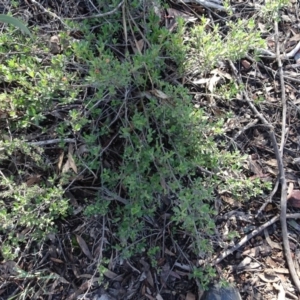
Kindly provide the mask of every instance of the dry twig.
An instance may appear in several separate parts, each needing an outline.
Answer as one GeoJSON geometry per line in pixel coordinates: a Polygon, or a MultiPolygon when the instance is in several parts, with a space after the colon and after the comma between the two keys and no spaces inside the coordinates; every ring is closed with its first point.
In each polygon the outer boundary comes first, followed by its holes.
{"type": "MultiPolygon", "coordinates": [[[[218,3],[220,3],[220,1],[216,1],[200,0],[179,0],[183,3],[188,3],[195,2],[207,8],[214,9],[216,9],[220,11],[227,11],[227,7],[226,9],[224,6],[217,4],[218,3]],[[213,3],[216,2],[218,2],[217,3],[213,3]]],[[[233,11],[235,10],[233,9],[232,9],[233,11]]]]}
{"type": "Polygon", "coordinates": [[[122,0],[114,9],[108,12],[104,13],[96,14],[97,15],[85,16],[79,17],[67,18],[65,19],[78,20],[89,19],[94,18],[98,18],[108,16],[113,14],[124,4],[126,0],[122,0]]]}
{"type": "Polygon", "coordinates": [[[281,186],[281,208],[280,217],[282,233],[282,237],[283,241],[284,251],[289,269],[292,278],[297,288],[298,292],[300,292],[300,282],[297,274],[295,268],[292,258],[288,238],[288,234],[286,218],[287,194],[287,187],[285,175],[283,165],[282,159],[284,143],[285,138],[286,122],[286,102],[284,80],[283,75],[282,64],[281,57],[280,59],[279,44],[278,23],[275,19],[275,36],[276,56],[278,67],[279,72],[281,89],[282,111],[282,131],[281,136],[280,151],[278,148],[276,140],[273,134],[273,144],[278,164],[279,173],[281,186]]]}
{"type": "MultiPolygon", "coordinates": [[[[230,255],[237,250],[242,246],[249,240],[258,234],[271,225],[280,220],[280,216],[275,216],[270,220],[263,224],[258,228],[253,231],[249,234],[245,236],[234,246],[233,247],[222,252],[219,256],[213,263],[214,265],[218,264],[228,256],[230,255]]],[[[300,218],[300,213],[295,213],[297,214],[287,214],[285,218],[298,219],[300,218]]]]}
{"type": "Polygon", "coordinates": [[[41,141],[33,142],[29,142],[26,144],[36,146],[42,146],[46,145],[55,144],[62,142],[67,143],[76,143],[76,140],[75,139],[67,138],[65,139],[56,139],[41,141]]]}
{"type": "Polygon", "coordinates": [[[31,2],[35,5],[41,10],[45,13],[55,18],[56,19],[58,19],[61,23],[63,25],[67,28],[69,28],[69,26],[56,14],[48,10],[44,7],[39,2],[35,0],[31,0],[31,2]]]}
{"type": "MultiPolygon", "coordinates": [[[[293,50],[288,53],[284,55],[279,55],[280,59],[289,59],[294,57],[296,53],[300,50],[300,41],[295,47],[293,50]]],[[[264,49],[256,49],[260,52],[261,56],[265,56],[269,58],[277,58],[277,52],[275,55],[272,51],[264,49]]]]}

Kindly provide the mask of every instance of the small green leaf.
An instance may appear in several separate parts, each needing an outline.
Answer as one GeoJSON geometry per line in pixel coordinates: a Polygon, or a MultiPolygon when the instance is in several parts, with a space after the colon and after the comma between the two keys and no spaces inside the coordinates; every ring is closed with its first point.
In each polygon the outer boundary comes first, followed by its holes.
{"type": "Polygon", "coordinates": [[[0,22],[1,22],[13,25],[16,27],[17,27],[22,30],[27,34],[31,36],[31,34],[27,27],[20,21],[17,19],[13,17],[1,14],[0,15],[0,22]]]}

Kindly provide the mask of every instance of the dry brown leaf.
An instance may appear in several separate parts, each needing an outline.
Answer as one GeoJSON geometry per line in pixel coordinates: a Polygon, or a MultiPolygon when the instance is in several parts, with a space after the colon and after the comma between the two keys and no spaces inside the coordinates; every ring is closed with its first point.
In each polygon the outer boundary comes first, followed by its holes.
{"type": "Polygon", "coordinates": [[[176,272],[171,270],[169,265],[167,262],[162,268],[162,270],[160,276],[161,281],[164,286],[168,280],[170,276],[174,277],[178,279],[181,279],[181,276],[177,273],[176,272]]]}
{"type": "Polygon", "coordinates": [[[214,92],[214,89],[219,81],[220,81],[221,77],[220,77],[216,74],[214,74],[210,79],[207,85],[207,89],[212,93],[214,92]]]}
{"type": "Polygon", "coordinates": [[[78,277],[81,278],[88,278],[89,279],[93,277],[93,275],[89,274],[82,274],[78,277]]]}
{"type": "Polygon", "coordinates": [[[164,300],[160,294],[157,294],[156,296],[156,300],[164,300]]]}
{"type": "Polygon", "coordinates": [[[77,167],[74,161],[73,157],[69,152],[68,155],[68,159],[70,168],[72,168],[76,175],[77,173],[78,175],[77,167]]]}
{"type": "Polygon", "coordinates": [[[92,287],[95,281],[96,283],[99,279],[98,277],[94,277],[86,281],[82,284],[81,285],[79,288],[79,290],[84,291],[92,287]]]}
{"type": "Polygon", "coordinates": [[[137,93],[137,96],[139,96],[143,98],[144,97],[149,100],[153,99],[153,97],[150,92],[152,91],[147,91],[145,92],[141,92],[137,93]]]}
{"type": "Polygon", "coordinates": [[[147,279],[148,283],[153,287],[154,287],[154,283],[152,275],[150,271],[150,265],[143,259],[141,259],[140,262],[143,266],[143,271],[141,275],[140,274],[140,278],[139,281],[143,281],[143,280],[147,279]]]}
{"type": "Polygon", "coordinates": [[[65,278],[61,276],[60,275],[59,280],[61,283],[70,284],[70,282],[65,279],[65,278]]]}
{"type": "Polygon", "coordinates": [[[193,15],[186,12],[182,11],[172,8],[167,8],[166,10],[167,14],[165,17],[166,28],[170,31],[172,32],[177,26],[178,25],[177,22],[178,17],[182,18],[183,19],[187,22],[192,22],[198,19],[193,16],[193,15]]]}
{"type": "Polygon", "coordinates": [[[282,250],[282,247],[279,243],[272,241],[270,237],[269,236],[268,230],[266,228],[264,231],[265,238],[269,246],[273,249],[277,249],[282,250]]]}
{"type": "Polygon", "coordinates": [[[77,268],[75,264],[71,264],[71,267],[73,272],[77,279],[78,277],[79,279],[80,273],[79,268],[77,268]]]}
{"type": "Polygon", "coordinates": [[[150,91],[152,94],[159,98],[164,100],[169,99],[169,95],[168,97],[166,94],[159,90],[155,89],[154,89],[150,91]]]}
{"type": "Polygon", "coordinates": [[[272,175],[277,176],[278,172],[279,171],[268,166],[264,166],[266,167],[264,168],[266,173],[268,173],[272,175]]]}
{"type": "Polygon", "coordinates": [[[296,208],[300,208],[300,190],[293,190],[290,194],[288,200],[287,198],[288,202],[288,206],[289,205],[296,208]]]}
{"type": "Polygon", "coordinates": [[[195,300],[196,298],[194,294],[190,292],[188,292],[186,296],[185,300],[195,300]]]}
{"type": "Polygon", "coordinates": [[[64,152],[63,150],[59,156],[57,166],[58,171],[61,171],[63,160],[64,156],[64,152]]]}
{"type": "Polygon", "coordinates": [[[144,294],[145,296],[146,297],[151,300],[155,300],[155,298],[150,295],[146,293],[144,294]]]}
{"type": "Polygon", "coordinates": [[[147,277],[147,273],[149,272],[145,272],[145,271],[141,273],[139,277],[139,281],[144,281],[147,277]]]}
{"type": "Polygon", "coordinates": [[[255,175],[259,175],[263,174],[262,168],[261,167],[258,161],[254,159],[251,158],[251,156],[248,157],[250,171],[254,173],[255,175]]]}
{"type": "Polygon", "coordinates": [[[277,290],[278,290],[278,293],[277,300],[284,300],[286,299],[285,295],[285,291],[282,284],[281,283],[278,285],[275,283],[273,283],[273,287],[277,290]]]}
{"type": "Polygon", "coordinates": [[[266,164],[270,166],[278,168],[276,167],[278,167],[278,163],[276,159],[271,159],[267,161],[265,161],[266,164]]]}
{"type": "Polygon", "coordinates": [[[145,42],[143,41],[145,40],[141,39],[137,41],[136,39],[134,44],[134,42],[131,42],[131,45],[134,53],[137,54],[141,54],[144,47],[145,42]]]}
{"type": "Polygon", "coordinates": [[[105,272],[104,270],[103,274],[110,279],[112,279],[116,281],[122,281],[123,279],[123,277],[113,272],[108,269],[105,269],[105,272]]]}
{"type": "Polygon", "coordinates": [[[41,179],[41,175],[34,175],[29,178],[28,179],[26,182],[27,186],[29,187],[37,184],[40,183],[41,179]]]}
{"type": "Polygon", "coordinates": [[[175,256],[175,254],[166,248],[165,249],[165,254],[172,256],[175,256]]]}
{"type": "Polygon", "coordinates": [[[213,70],[209,73],[214,74],[216,74],[220,76],[221,78],[225,78],[229,80],[232,80],[232,76],[228,73],[219,69],[220,68],[217,68],[213,70]]]}
{"type": "Polygon", "coordinates": [[[57,290],[57,293],[59,289],[58,285],[60,282],[59,278],[60,276],[58,274],[54,273],[51,274],[55,275],[53,277],[58,279],[54,280],[54,282],[52,282],[51,287],[48,292],[49,294],[48,300],[52,300],[53,293],[54,295],[57,290]],[[57,289],[55,288],[58,287],[57,289]]]}
{"type": "Polygon", "coordinates": [[[72,144],[69,144],[68,155],[68,159],[62,169],[62,173],[66,173],[70,168],[76,173],[74,174],[78,174],[77,167],[75,163],[72,154],[73,156],[74,149],[72,144]]]}
{"type": "Polygon", "coordinates": [[[176,270],[176,273],[181,276],[188,276],[186,277],[190,276],[190,272],[185,272],[178,270],[176,270]]]}
{"type": "Polygon", "coordinates": [[[65,197],[66,197],[71,201],[69,202],[73,205],[71,206],[78,208],[79,206],[79,205],[76,199],[73,194],[69,191],[66,191],[65,193],[65,197]]]}
{"type": "Polygon", "coordinates": [[[192,267],[189,265],[176,262],[175,261],[174,266],[175,266],[181,269],[189,272],[192,271],[192,267]]]}
{"type": "Polygon", "coordinates": [[[287,194],[287,199],[289,199],[292,194],[294,187],[294,186],[293,182],[289,182],[287,194]]]}
{"type": "Polygon", "coordinates": [[[70,165],[69,160],[67,160],[62,169],[62,173],[64,173],[68,172],[69,168],[70,170],[70,165]]]}
{"type": "Polygon", "coordinates": [[[252,260],[252,258],[250,257],[245,257],[240,263],[237,267],[237,269],[242,269],[246,267],[247,266],[249,266],[252,260]]]}
{"type": "Polygon", "coordinates": [[[266,259],[266,263],[267,265],[272,267],[275,268],[277,267],[277,264],[269,255],[266,259]]]}
{"type": "Polygon", "coordinates": [[[270,32],[268,31],[270,30],[266,29],[266,25],[260,22],[258,22],[258,26],[259,28],[262,33],[265,33],[270,32]]]}
{"type": "Polygon", "coordinates": [[[50,257],[50,260],[54,262],[63,264],[64,262],[62,260],[52,257],[50,257]]]}
{"type": "Polygon", "coordinates": [[[149,270],[147,273],[147,280],[151,287],[154,287],[154,281],[152,275],[152,274],[149,270]]]}
{"type": "Polygon", "coordinates": [[[243,59],[242,61],[241,59],[241,63],[246,70],[250,68],[251,67],[251,63],[247,60],[243,59]]]}
{"type": "Polygon", "coordinates": [[[162,266],[162,270],[160,274],[160,280],[163,286],[166,287],[166,284],[170,274],[170,267],[168,263],[166,263],[166,264],[162,266]]]}
{"type": "Polygon", "coordinates": [[[79,245],[83,252],[89,259],[93,260],[92,254],[91,253],[86,243],[82,237],[78,235],[76,235],[76,239],[79,245]]]}
{"type": "Polygon", "coordinates": [[[270,203],[268,204],[267,205],[264,211],[267,212],[269,212],[273,210],[274,208],[275,210],[275,205],[274,207],[272,203],[270,203]]]}
{"type": "Polygon", "coordinates": [[[288,274],[290,273],[288,269],[284,268],[278,268],[277,267],[273,268],[265,269],[265,271],[268,275],[271,271],[272,272],[283,274],[288,274]]]}
{"type": "Polygon", "coordinates": [[[195,19],[192,15],[187,13],[187,12],[182,11],[172,8],[168,8],[166,9],[168,17],[171,18],[177,17],[188,18],[193,17],[191,18],[195,19]]]}
{"type": "Polygon", "coordinates": [[[225,194],[221,194],[220,196],[223,201],[232,206],[236,207],[240,207],[242,206],[241,202],[237,200],[232,198],[230,195],[231,194],[223,193],[225,194]]]}
{"type": "Polygon", "coordinates": [[[265,274],[258,274],[258,275],[263,282],[270,283],[278,282],[278,280],[279,280],[277,276],[263,275],[265,274]]]}
{"type": "Polygon", "coordinates": [[[289,41],[293,41],[298,42],[300,39],[300,34],[296,34],[292,36],[289,40],[289,41]]]}

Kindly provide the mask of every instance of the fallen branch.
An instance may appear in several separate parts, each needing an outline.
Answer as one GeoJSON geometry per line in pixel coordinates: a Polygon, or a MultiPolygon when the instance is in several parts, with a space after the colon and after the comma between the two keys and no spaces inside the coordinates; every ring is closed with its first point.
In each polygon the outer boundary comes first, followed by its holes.
{"type": "MultiPolygon", "coordinates": [[[[222,252],[219,256],[213,263],[213,265],[217,265],[218,264],[228,256],[230,255],[237,250],[242,246],[248,241],[255,236],[271,225],[280,220],[280,216],[275,216],[270,220],[263,224],[258,228],[253,231],[249,234],[245,236],[234,246],[233,247],[222,252]]],[[[300,219],[300,213],[295,213],[297,214],[288,214],[287,213],[286,218],[293,219],[300,219]]]]}
{"type": "MultiPolygon", "coordinates": [[[[298,42],[298,43],[293,50],[286,54],[284,54],[280,55],[280,59],[288,59],[293,58],[300,49],[300,42],[298,42]]],[[[256,49],[260,54],[258,55],[262,56],[266,56],[268,58],[277,58],[277,54],[274,54],[272,51],[265,49],[258,48],[260,49],[256,49]]]]}

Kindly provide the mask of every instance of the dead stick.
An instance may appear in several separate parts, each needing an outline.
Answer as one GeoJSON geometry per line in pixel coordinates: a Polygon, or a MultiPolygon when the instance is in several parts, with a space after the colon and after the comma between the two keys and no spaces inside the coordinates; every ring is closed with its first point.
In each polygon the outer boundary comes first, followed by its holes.
{"type": "Polygon", "coordinates": [[[273,144],[277,160],[278,161],[279,177],[281,185],[281,208],[280,217],[282,233],[282,237],[285,255],[290,273],[298,292],[300,292],[300,281],[296,272],[294,264],[292,258],[288,237],[288,232],[286,219],[287,203],[287,186],[283,164],[282,160],[284,143],[285,138],[286,124],[286,102],[284,81],[283,74],[281,57],[280,56],[279,45],[278,22],[276,18],[274,23],[275,27],[275,36],[276,56],[278,67],[281,89],[282,113],[282,130],[281,137],[280,150],[279,149],[273,133],[273,144]]]}
{"type": "MultiPolygon", "coordinates": [[[[249,234],[245,236],[234,246],[233,247],[222,252],[219,256],[213,263],[213,265],[214,265],[218,264],[228,256],[232,254],[233,252],[237,250],[242,246],[249,240],[258,234],[271,225],[280,220],[280,216],[275,216],[270,220],[263,224],[258,228],[253,231],[249,234]]],[[[297,214],[287,214],[285,218],[298,219],[300,218],[300,213],[295,213],[297,214]]]]}
{"type": "Polygon", "coordinates": [[[79,20],[95,18],[105,17],[113,14],[125,3],[125,0],[122,0],[115,8],[108,12],[104,13],[100,13],[95,15],[87,16],[78,17],[68,18],[64,18],[66,19],[75,20],[79,20]]]}

